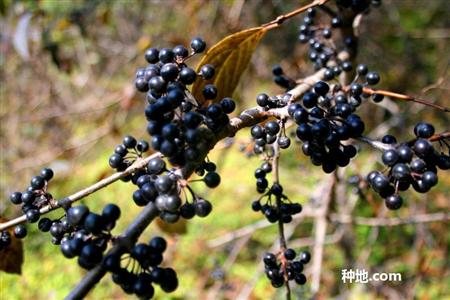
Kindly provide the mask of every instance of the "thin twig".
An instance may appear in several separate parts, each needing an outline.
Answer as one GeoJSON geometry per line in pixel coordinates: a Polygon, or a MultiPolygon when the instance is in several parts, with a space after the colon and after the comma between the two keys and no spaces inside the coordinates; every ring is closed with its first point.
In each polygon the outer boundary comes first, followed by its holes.
{"type": "Polygon", "coordinates": [[[428,141],[434,142],[442,140],[450,139],[450,130],[446,130],[445,132],[438,133],[434,135],[427,139],[430,140],[428,141]]]}
{"type": "Polygon", "coordinates": [[[326,13],[331,17],[336,17],[337,15],[337,14],[334,10],[329,7],[325,5],[322,5],[318,7],[318,8],[326,13]]]}
{"type": "MultiPolygon", "coordinates": [[[[290,247],[295,248],[300,248],[308,246],[313,246],[315,243],[315,239],[312,237],[303,237],[305,238],[301,238],[295,239],[290,241],[290,247]]],[[[324,240],[324,244],[334,244],[340,241],[344,235],[344,228],[342,227],[338,227],[335,231],[335,232],[329,235],[326,235],[324,240]]]]}
{"type": "MultiPolygon", "coordinates": [[[[438,105],[438,104],[433,103],[426,100],[422,99],[416,97],[398,93],[384,90],[375,90],[370,88],[364,87],[363,90],[364,93],[370,95],[374,94],[378,94],[386,96],[403,101],[406,101],[413,102],[432,107],[436,109],[438,109],[445,112],[450,112],[450,108],[438,105]]],[[[350,89],[349,85],[342,88],[344,91],[348,91],[350,89]]]]}
{"type": "MultiPolygon", "coordinates": [[[[286,286],[286,299],[289,300],[291,299],[291,293],[287,271],[286,266],[286,261],[284,257],[284,251],[286,250],[287,246],[286,240],[284,232],[284,224],[281,216],[278,221],[278,229],[279,239],[281,254],[281,263],[284,275],[285,282],[286,286]]],[[[277,139],[273,144],[274,154],[272,159],[273,177],[273,184],[279,184],[279,165],[280,151],[280,147],[278,143],[279,138],[282,136],[284,125],[283,125],[278,134],[277,139]]],[[[278,212],[280,211],[282,203],[281,195],[276,195],[276,204],[278,212]]]]}
{"type": "Polygon", "coordinates": [[[371,146],[376,149],[381,151],[385,151],[391,149],[392,149],[396,146],[395,145],[389,144],[385,144],[381,142],[374,140],[373,140],[368,137],[364,136],[359,136],[361,137],[355,138],[355,139],[363,142],[371,146]]]}
{"type": "Polygon", "coordinates": [[[319,209],[319,216],[316,218],[314,226],[315,236],[315,242],[313,250],[312,264],[311,269],[312,276],[311,285],[311,290],[312,294],[316,294],[319,291],[321,274],[323,255],[324,245],[326,233],[327,221],[327,217],[329,205],[331,201],[333,188],[335,181],[334,175],[329,177],[328,189],[324,195],[322,199],[323,201],[319,209]]]}
{"type": "Polygon", "coordinates": [[[377,217],[373,218],[362,217],[347,215],[330,214],[330,221],[345,224],[352,224],[366,226],[386,226],[390,227],[393,226],[406,225],[420,223],[424,223],[444,221],[450,221],[450,213],[433,213],[429,214],[412,215],[405,217],[381,218],[377,217]]]}
{"type": "MultiPolygon", "coordinates": [[[[234,244],[232,249],[229,254],[224,264],[222,266],[220,270],[226,274],[229,271],[236,260],[239,254],[243,247],[247,244],[250,239],[251,236],[245,236],[239,240],[234,244]]],[[[221,290],[222,290],[226,283],[225,279],[220,281],[218,281],[211,287],[209,289],[207,297],[208,300],[210,299],[212,300],[220,298],[217,296],[221,290]]]]}
{"type": "Polygon", "coordinates": [[[311,8],[322,5],[329,1],[330,0],[316,0],[291,12],[283,15],[278,16],[276,19],[262,25],[262,27],[264,27],[269,30],[281,26],[284,22],[285,21],[311,8]]]}
{"type": "MultiPolygon", "coordinates": [[[[386,226],[390,227],[420,223],[424,223],[446,221],[450,220],[450,214],[442,213],[435,213],[407,216],[399,218],[377,218],[363,217],[332,213],[328,216],[331,222],[345,224],[352,224],[360,226],[386,226]]],[[[264,219],[227,233],[217,238],[210,240],[207,244],[210,249],[220,247],[243,237],[252,235],[255,231],[266,228],[273,225],[273,224],[264,219]]],[[[312,207],[304,205],[302,213],[294,216],[293,219],[304,218],[312,218],[317,217],[318,214],[312,207]]]]}

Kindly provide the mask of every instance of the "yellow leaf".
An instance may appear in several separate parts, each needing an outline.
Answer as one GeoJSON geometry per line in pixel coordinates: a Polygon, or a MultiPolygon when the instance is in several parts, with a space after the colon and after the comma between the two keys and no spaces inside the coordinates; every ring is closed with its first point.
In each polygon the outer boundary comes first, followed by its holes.
{"type": "Polygon", "coordinates": [[[255,27],[238,32],[226,37],[210,48],[200,62],[197,68],[198,73],[204,64],[212,64],[215,68],[215,75],[213,79],[207,80],[197,79],[192,88],[192,94],[201,105],[208,99],[204,99],[202,91],[206,84],[215,84],[219,93],[214,101],[220,101],[222,98],[232,96],[235,89],[243,72],[249,64],[252,55],[259,42],[267,30],[265,27],[255,27]]]}

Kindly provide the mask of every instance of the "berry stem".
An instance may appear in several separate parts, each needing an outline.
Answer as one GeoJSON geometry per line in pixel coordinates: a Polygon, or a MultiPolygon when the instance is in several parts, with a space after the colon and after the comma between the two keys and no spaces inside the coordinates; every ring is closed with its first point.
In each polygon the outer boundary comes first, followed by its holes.
{"type": "Polygon", "coordinates": [[[442,140],[445,141],[446,139],[450,139],[450,130],[447,130],[445,131],[434,135],[427,139],[431,142],[440,141],[442,140]]]}
{"type": "MultiPolygon", "coordinates": [[[[291,292],[289,284],[289,280],[286,267],[286,261],[284,257],[284,252],[287,248],[287,244],[284,232],[284,226],[282,218],[279,218],[278,223],[279,238],[281,257],[282,268],[284,276],[286,287],[286,299],[289,300],[291,299],[291,292]]],[[[279,184],[279,168],[280,148],[278,144],[278,140],[282,135],[283,129],[278,134],[277,139],[273,146],[274,150],[274,154],[272,160],[273,184],[279,184]]],[[[281,195],[276,195],[276,202],[277,210],[280,211],[281,203],[282,205],[282,200],[281,195]]],[[[281,125],[284,127],[284,124],[281,125]]]]}
{"type": "MultiPolygon", "coordinates": [[[[438,105],[438,104],[433,103],[426,100],[422,99],[416,97],[398,93],[384,90],[375,90],[367,87],[363,87],[363,92],[370,95],[374,94],[378,94],[382,95],[403,101],[409,101],[421,104],[427,106],[432,107],[445,112],[450,112],[450,108],[438,105]]],[[[348,91],[351,87],[347,86],[342,88],[344,91],[348,91]]]]}
{"type": "MultiPolygon", "coordinates": [[[[450,130],[447,130],[440,133],[437,133],[428,138],[428,141],[433,142],[443,141],[445,143],[446,140],[450,140],[450,130]]],[[[407,142],[407,144],[412,146],[417,140],[417,138],[416,138],[407,142]]]]}

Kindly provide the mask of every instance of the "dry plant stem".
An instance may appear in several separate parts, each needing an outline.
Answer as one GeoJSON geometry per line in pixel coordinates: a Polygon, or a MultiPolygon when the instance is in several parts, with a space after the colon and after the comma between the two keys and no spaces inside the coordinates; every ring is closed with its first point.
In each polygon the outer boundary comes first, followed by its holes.
{"type": "MultiPolygon", "coordinates": [[[[221,268],[226,274],[230,269],[236,260],[242,248],[247,244],[251,237],[250,235],[243,237],[234,244],[232,249],[229,254],[225,262],[221,268]]],[[[219,298],[223,298],[222,292],[224,287],[226,284],[226,280],[222,280],[216,282],[209,290],[207,297],[206,296],[207,300],[214,300],[219,298]],[[219,293],[221,294],[221,297],[218,297],[219,293]]]]}
{"type": "Polygon", "coordinates": [[[360,217],[348,215],[341,215],[331,214],[330,218],[332,222],[342,223],[343,224],[350,223],[363,226],[386,226],[390,227],[394,226],[415,224],[420,223],[427,223],[440,221],[444,221],[446,222],[450,220],[450,213],[433,213],[429,214],[412,215],[407,217],[383,218],[378,217],[374,218],[360,217]]]}
{"type": "MultiPolygon", "coordinates": [[[[289,279],[287,273],[286,264],[286,260],[284,256],[284,252],[287,247],[286,239],[284,233],[284,225],[281,217],[278,221],[278,228],[280,248],[281,253],[280,254],[282,267],[286,286],[286,299],[289,300],[291,299],[291,292],[289,284],[289,279]]],[[[278,144],[278,140],[281,136],[283,131],[281,128],[277,138],[273,145],[274,153],[272,160],[273,178],[273,184],[279,184],[279,168],[280,148],[278,144]]],[[[276,202],[277,208],[279,211],[282,203],[280,196],[276,196],[276,202]]]]}
{"type": "Polygon", "coordinates": [[[322,202],[314,225],[315,237],[315,242],[313,250],[313,254],[311,270],[312,275],[311,290],[312,294],[315,295],[318,293],[320,285],[321,272],[325,238],[326,234],[327,220],[327,216],[330,202],[332,197],[334,185],[336,181],[336,177],[331,175],[330,178],[328,189],[322,198],[322,202]]]}
{"type": "Polygon", "coordinates": [[[434,135],[427,139],[432,142],[443,140],[450,139],[450,130],[447,130],[447,131],[440,133],[434,135]]]}
{"type": "Polygon", "coordinates": [[[283,22],[307,10],[307,9],[322,5],[329,1],[330,0],[315,0],[309,4],[299,8],[289,13],[282,15],[278,16],[275,20],[273,20],[270,22],[262,25],[262,27],[269,29],[277,28],[277,27],[281,26],[283,22]]]}
{"type": "MultiPolygon", "coordinates": [[[[237,239],[247,236],[251,235],[257,230],[266,228],[273,225],[273,224],[269,222],[265,219],[263,219],[252,224],[245,226],[241,228],[227,233],[219,237],[209,241],[207,244],[210,249],[222,246],[237,239]]],[[[304,207],[301,214],[294,215],[293,219],[295,220],[300,218],[307,217],[313,216],[313,212],[309,210],[309,207],[304,207]]]]}
{"type": "MultiPolygon", "coordinates": [[[[159,211],[154,204],[151,202],[144,207],[144,208],[141,212],[125,231],[123,235],[119,236],[114,242],[114,246],[108,251],[107,255],[120,252],[123,248],[130,249],[145,229],[151,223],[154,218],[158,216],[159,211]]],[[[83,299],[88,293],[100,280],[106,273],[106,270],[102,264],[100,264],[89,271],[65,299],[70,300],[83,299]]]]}
{"type": "MultiPolygon", "coordinates": [[[[326,235],[324,239],[324,243],[325,245],[338,243],[343,237],[344,235],[344,230],[342,227],[338,227],[332,234],[326,235]]],[[[313,246],[315,243],[315,239],[312,237],[303,237],[305,238],[300,238],[293,240],[290,241],[290,246],[293,248],[300,248],[308,246],[313,246]]]]}
{"type": "MultiPolygon", "coordinates": [[[[375,94],[379,94],[396,99],[403,101],[409,101],[417,103],[435,108],[445,112],[450,112],[450,108],[444,107],[422,99],[411,96],[398,93],[384,90],[376,90],[365,87],[364,86],[363,91],[363,92],[370,95],[375,94]]],[[[350,87],[348,86],[342,88],[346,91],[348,91],[350,87]]]]}
{"type": "MultiPolygon", "coordinates": [[[[413,215],[402,217],[382,218],[372,217],[374,218],[367,217],[363,217],[341,214],[331,213],[329,216],[331,222],[336,223],[345,224],[349,223],[360,226],[385,226],[389,227],[414,224],[419,223],[426,223],[446,221],[450,221],[450,213],[436,213],[413,215]]],[[[247,236],[251,236],[255,231],[263,229],[273,225],[273,224],[264,219],[231,232],[229,232],[219,237],[209,241],[207,244],[209,248],[213,249],[247,236]]],[[[309,206],[304,206],[302,213],[294,216],[294,220],[301,217],[304,218],[308,217],[312,218],[317,217],[318,214],[309,206]]]]}
{"type": "MultiPolygon", "coordinates": [[[[345,171],[347,171],[343,168],[339,169],[335,172],[336,183],[334,189],[334,201],[333,206],[339,215],[345,214],[346,215],[351,215],[355,207],[355,202],[360,198],[358,193],[356,194],[352,193],[349,195],[347,195],[347,191],[348,187],[345,179],[345,171]]],[[[339,242],[338,245],[342,250],[341,250],[344,255],[345,266],[349,266],[353,265],[354,259],[354,255],[353,250],[355,247],[355,238],[354,229],[352,224],[340,224],[340,228],[342,228],[344,232],[343,237],[339,242]]]]}
{"type": "Polygon", "coordinates": [[[365,136],[361,136],[355,139],[363,142],[380,151],[384,151],[395,148],[395,145],[393,144],[385,144],[381,142],[374,140],[371,139],[365,136]]]}

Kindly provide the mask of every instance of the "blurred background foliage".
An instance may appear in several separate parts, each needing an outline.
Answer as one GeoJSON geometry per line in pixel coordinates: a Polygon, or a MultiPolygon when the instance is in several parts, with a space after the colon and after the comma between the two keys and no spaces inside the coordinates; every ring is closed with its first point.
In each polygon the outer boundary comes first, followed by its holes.
{"type": "MultiPolygon", "coordinates": [[[[201,36],[212,45],[228,34],[267,22],[307,1],[267,0],[244,0],[88,1],[51,0],[31,1],[0,0],[1,27],[0,86],[0,176],[0,215],[11,218],[21,214],[6,201],[10,192],[23,189],[31,177],[44,166],[54,168],[56,175],[49,189],[57,199],[70,194],[112,173],[107,162],[109,155],[125,133],[146,139],[143,96],[134,92],[133,81],[135,69],[144,65],[143,52],[149,46],[162,47],[188,43],[193,36],[201,36]]],[[[202,193],[214,203],[214,210],[208,218],[189,221],[184,234],[168,233],[158,226],[150,226],[141,240],[148,240],[154,233],[167,236],[170,246],[164,261],[178,271],[181,285],[173,295],[157,294],[156,299],[234,299],[246,288],[250,299],[280,298],[261,272],[260,257],[276,240],[276,226],[264,227],[243,238],[212,248],[210,241],[262,219],[250,209],[251,200],[255,197],[253,171],[259,164],[257,157],[248,158],[238,150],[248,141],[249,132],[241,132],[231,143],[220,143],[210,157],[218,163],[224,183],[217,189],[202,193]]],[[[381,228],[353,225],[349,234],[326,246],[319,300],[340,296],[350,299],[450,299],[448,222],[381,228]],[[340,279],[340,269],[361,266],[372,272],[402,272],[403,281],[379,284],[343,285],[340,279]]],[[[450,7],[448,0],[383,0],[383,6],[361,20],[358,60],[381,73],[381,88],[419,96],[449,107],[449,69],[450,7]]],[[[25,261],[21,276],[0,273],[0,299],[62,299],[85,273],[74,262],[63,258],[47,234],[39,234],[34,226],[28,226],[32,233],[25,241],[25,261]]],[[[275,94],[282,91],[271,82],[271,66],[281,64],[289,76],[300,78],[313,72],[305,47],[297,42],[298,18],[288,21],[279,29],[269,32],[256,51],[235,95],[239,109],[254,105],[255,95],[260,92],[275,94]]],[[[405,140],[412,138],[412,129],[416,121],[433,122],[439,132],[449,127],[448,115],[420,105],[389,101],[377,105],[363,105],[361,114],[366,117],[366,133],[376,139],[387,133],[398,135],[405,140]]],[[[311,202],[312,196],[326,176],[301,155],[298,146],[293,146],[282,157],[282,180],[291,199],[302,203],[311,202]]],[[[415,215],[420,213],[449,211],[449,176],[440,171],[440,184],[428,195],[407,193],[405,207],[399,211],[384,213],[388,217],[415,215]]],[[[123,216],[115,232],[119,234],[140,210],[131,200],[132,186],[120,182],[84,199],[97,212],[108,202],[115,202],[123,208],[123,216]]],[[[380,168],[379,154],[363,145],[363,151],[344,172],[344,179],[354,175],[363,176],[373,168],[380,168]]],[[[353,214],[357,216],[378,217],[383,207],[381,199],[369,193],[365,199],[358,198],[353,214]]],[[[130,299],[106,276],[88,298],[93,299],[130,299]]],[[[304,219],[296,226],[291,238],[293,244],[307,250],[312,232],[312,219],[304,219]]],[[[297,297],[308,295],[308,286],[294,290],[297,297]]],[[[330,222],[327,234],[332,235],[341,225],[330,222]]],[[[353,195],[349,186],[346,195],[353,195]]]]}

